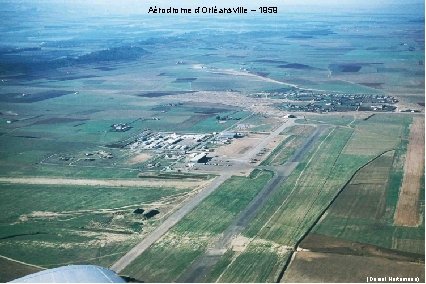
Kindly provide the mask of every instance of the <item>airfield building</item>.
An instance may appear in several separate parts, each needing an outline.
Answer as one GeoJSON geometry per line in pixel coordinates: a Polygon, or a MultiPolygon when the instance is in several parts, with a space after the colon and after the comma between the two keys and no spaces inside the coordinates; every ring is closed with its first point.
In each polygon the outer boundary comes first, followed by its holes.
{"type": "Polygon", "coordinates": [[[190,162],[193,163],[203,163],[207,161],[207,153],[201,153],[197,154],[189,159],[190,162]]]}
{"type": "Polygon", "coordinates": [[[235,132],[222,132],[219,134],[219,138],[222,139],[227,139],[240,138],[245,136],[241,133],[235,132]]]}

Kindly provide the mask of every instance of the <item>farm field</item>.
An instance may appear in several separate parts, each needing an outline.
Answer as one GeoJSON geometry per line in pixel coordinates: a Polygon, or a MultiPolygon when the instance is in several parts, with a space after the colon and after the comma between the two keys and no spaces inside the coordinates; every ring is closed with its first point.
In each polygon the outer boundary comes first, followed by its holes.
{"type": "Polygon", "coordinates": [[[272,177],[272,173],[265,171],[259,171],[255,170],[249,177],[233,177],[220,186],[213,194],[208,197],[193,211],[185,217],[174,227],[156,243],[142,254],[121,273],[145,281],[175,281],[191,263],[207,249],[208,245],[228,227],[235,217],[251,200],[263,187],[266,182],[272,177]]]}
{"type": "MultiPolygon", "coordinates": [[[[150,1],[6,1],[0,4],[0,150],[0,283],[40,270],[72,264],[96,264],[140,282],[235,282],[366,281],[365,273],[416,275],[424,282],[425,216],[424,181],[425,41],[424,3],[418,0],[368,1],[318,1],[311,7],[302,1],[276,1],[277,11],[267,13],[248,0],[244,5],[249,13],[192,13],[183,17],[174,13],[152,13],[150,1]]],[[[187,6],[199,5],[188,0],[187,6]]]]}
{"type": "Polygon", "coordinates": [[[22,277],[29,274],[34,273],[35,273],[42,270],[43,269],[32,266],[27,265],[6,259],[7,258],[0,257],[0,267],[3,267],[0,271],[0,281],[4,282],[12,280],[18,277],[22,277]]]}
{"type": "Polygon", "coordinates": [[[291,155],[301,146],[303,142],[314,130],[314,126],[304,126],[296,125],[298,126],[293,126],[288,129],[283,133],[286,137],[269,155],[266,159],[262,161],[261,165],[275,166],[284,164],[291,155]]]}
{"type": "Polygon", "coordinates": [[[424,282],[424,263],[412,263],[379,257],[369,256],[347,255],[310,252],[298,252],[292,264],[292,267],[284,279],[282,283],[324,282],[331,283],[337,283],[354,282],[363,283],[367,281],[367,275],[373,277],[395,277],[406,277],[410,279],[409,282],[424,282]]]}
{"type": "Polygon", "coordinates": [[[308,159],[301,163],[282,186],[282,190],[277,192],[268,203],[265,208],[253,221],[244,234],[246,237],[258,237],[263,239],[270,240],[283,245],[291,245],[300,238],[308,225],[320,210],[322,205],[334,194],[333,187],[333,183],[338,186],[340,177],[340,182],[344,181],[344,176],[341,174],[338,178],[333,175],[332,170],[340,153],[350,137],[352,131],[344,128],[330,129],[326,132],[317,146],[310,155],[308,159]],[[287,210],[291,210],[293,213],[289,215],[287,210]]]}
{"type": "Polygon", "coordinates": [[[57,185],[28,185],[2,183],[0,189],[1,195],[0,206],[4,211],[0,219],[0,255],[45,268],[55,267],[61,264],[84,263],[90,263],[108,266],[136,243],[184,199],[191,193],[191,188],[120,187],[57,185]],[[156,210],[160,213],[154,216],[132,213],[138,208],[144,209],[147,215],[152,210],[156,210]]]}
{"type": "Polygon", "coordinates": [[[410,131],[409,142],[407,150],[407,154],[404,167],[404,175],[394,219],[395,225],[415,227],[421,222],[418,207],[419,209],[419,198],[421,200],[420,191],[423,184],[421,183],[424,178],[425,150],[424,148],[425,142],[424,128],[425,129],[424,119],[420,117],[416,117],[411,125],[410,131]]]}
{"type": "MultiPolygon", "coordinates": [[[[278,277],[282,267],[281,266],[290,255],[290,253],[285,248],[281,248],[275,244],[262,241],[258,242],[252,242],[241,252],[236,252],[228,266],[224,269],[222,271],[216,279],[217,282],[228,283],[241,283],[245,282],[252,283],[268,283],[275,282],[278,277]]],[[[212,276],[214,277],[213,271],[212,276]]]]}
{"type": "MultiPolygon", "coordinates": [[[[376,157],[370,153],[380,153],[386,151],[390,151],[400,144],[403,144],[401,137],[406,131],[409,122],[404,117],[396,118],[386,115],[381,115],[368,121],[361,120],[353,124],[355,128],[341,127],[329,128],[310,155],[304,162],[299,165],[282,186],[282,190],[275,194],[243,233],[248,240],[248,246],[258,240],[263,240],[285,248],[287,252],[291,252],[298,241],[314,223],[316,219],[338,192],[359,168],[376,157]],[[362,156],[360,152],[356,154],[346,154],[354,144],[352,140],[360,141],[366,134],[368,139],[375,135],[381,135],[386,131],[382,129],[366,132],[364,128],[375,129],[371,126],[380,121],[382,127],[388,127],[389,135],[381,138],[389,141],[379,149],[376,145],[362,156]],[[383,121],[388,122],[383,125],[383,121]]],[[[235,261],[231,264],[234,274],[239,274],[234,271],[244,271],[249,264],[235,261]]],[[[255,282],[260,280],[255,275],[260,274],[262,270],[252,267],[253,278],[245,278],[241,281],[255,282]]],[[[290,254],[286,254],[281,259],[281,270],[290,254]]],[[[229,255],[223,257],[224,261],[229,255]]]]}
{"type": "Polygon", "coordinates": [[[310,124],[308,123],[317,124],[325,124],[345,126],[351,126],[356,120],[360,120],[365,119],[371,115],[365,114],[349,114],[343,113],[339,115],[331,114],[321,115],[317,115],[319,114],[313,115],[314,114],[305,115],[303,120],[301,119],[297,119],[297,122],[301,123],[305,123],[310,124]]]}
{"type": "Polygon", "coordinates": [[[326,212],[319,222],[301,243],[299,247],[308,251],[298,251],[295,258],[290,264],[284,276],[284,282],[325,281],[347,282],[349,274],[359,281],[364,281],[368,275],[380,275],[412,277],[417,276],[424,282],[424,187],[420,188],[423,192],[419,195],[416,208],[412,208],[418,215],[423,216],[421,224],[416,227],[397,226],[394,222],[394,215],[399,197],[399,191],[402,185],[402,177],[405,154],[407,150],[408,126],[406,121],[401,120],[403,128],[400,142],[394,150],[389,150],[358,171],[343,189],[341,193],[326,212]],[[332,268],[324,270],[325,265],[332,268]]]}

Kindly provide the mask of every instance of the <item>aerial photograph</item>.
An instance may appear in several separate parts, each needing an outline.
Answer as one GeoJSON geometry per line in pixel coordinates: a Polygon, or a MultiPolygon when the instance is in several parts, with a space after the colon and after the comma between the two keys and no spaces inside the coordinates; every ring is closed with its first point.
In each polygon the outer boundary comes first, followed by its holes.
{"type": "Polygon", "coordinates": [[[53,283],[73,282],[230,283],[425,283],[425,0],[181,0],[68,1],[64,0],[0,0],[0,282],[53,283]]]}

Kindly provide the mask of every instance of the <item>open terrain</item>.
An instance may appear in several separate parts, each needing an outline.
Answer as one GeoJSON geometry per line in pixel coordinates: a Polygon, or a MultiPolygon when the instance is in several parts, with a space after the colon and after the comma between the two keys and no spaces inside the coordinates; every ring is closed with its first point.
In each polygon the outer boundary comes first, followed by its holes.
{"type": "MultiPolygon", "coordinates": [[[[11,259],[44,268],[56,267],[60,264],[70,264],[88,262],[107,266],[124,254],[145,235],[154,228],[184,200],[191,194],[191,188],[184,188],[128,186],[110,187],[103,185],[92,186],[71,184],[23,184],[1,183],[1,207],[4,211],[1,218],[0,227],[0,254],[11,259]],[[134,213],[137,208],[143,209],[142,213],[134,213]],[[148,212],[158,212],[153,216],[148,212]]],[[[2,278],[3,282],[12,278],[2,278]]],[[[6,277],[11,277],[15,274],[11,273],[6,277]]]]}
{"type": "Polygon", "coordinates": [[[0,256],[0,265],[1,263],[0,278],[2,282],[5,282],[10,281],[18,277],[22,277],[32,273],[35,273],[40,271],[44,269],[37,267],[13,260],[0,256]]]}
{"type": "Polygon", "coordinates": [[[121,272],[126,275],[131,275],[137,279],[145,281],[173,281],[200,255],[207,249],[208,244],[222,233],[232,221],[235,216],[247,205],[256,194],[271,177],[271,173],[267,172],[255,172],[249,177],[233,177],[225,182],[208,197],[198,207],[185,217],[157,242],[137,258],[126,268],[121,272]]]}
{"type": "Polygon", "coordinates": [[[218,156],[219,155],[224,158],[237,158],[243,156],[249,150],[255,146],[262,141],[262,139],[266,137],[265,135],[255,134],[249,134],[249,135],[242,138],[237,139],[232,143],[228,145],[224,145],[217,148],[215,152],[218,156]]]}
{"type": "MultiPolygon", "coordinates": [[[[364,222],[378,218],[383,214],[376,210],[385,210],[388,219],[393,214],[396,203],[395,194],[399,188],[393,188],[387,192],[382,190],[389,184],[387,176],[400,170],[400,163],[394,164],[393,157],[397,151],[398,160],[404,152],[404,140],[410,121],[404,117],[395,117],[387,115],[380,115],[367,121],[361,119],[353,123],[351,128],[347,127],[328,128],[311,152],[282,185],[283,190],[275,193],[242,234],[246,239],[244,246],[235,251],[231,249],[220,259],[207,277],[208,281],[262,282],[267,281],[305,281],[301,278],[286,278],[294,273],[292,257],[299,257],[299,248],[305,249],[304,241],[299,245],[321,216],[323,216],[318,228],[323,228],[323,223],[330,219],[329,230],[334,229],[340,223],[327,212],[328,204],[333,208],[340,204],[345,213],[350,208],[355,208],[364,222]],[[283,252],[279,258],[280,266],[268,266],[271,270],[267,276],[263,274],[263,267],[251,266],[251,262],[256,262],[255,258],[241,261],[253,253],[250,247],[259,242],[283,252]],[[366,182],[365,194],[372,195],[368,197],[357,192],[347,198],[348,204],[340,203],[344,195],[339,195],[342,188],[342,194],[348,194],[346,183],[353,179],[354,173],[359,179],[366,182]],[[363,155],[351,153],[360,147],[353,141],[358,141],[367,135],[368,139],[377,136],[388,143],[374,144],[363,155]],[[366,198],[372,202],[382,199],[382,203],[376,204],[365,203],[366,198]],[[384,206],[383,199],[389,201],[388,210],[384,206]],[[379,122],[381,129],[371,127],[379,122]],[[382,134],[387,130],[387,135],[382,134]]],[[[360,231],[358,227],[347,225],[347,236],[355,241],[366,241],[376,246],[393,235],[381,225],[376,228],[371,224],[361,228],[366,231],[360,231]],[[358,235],[361,239],[352,239],[358,235]]],[[[399,244],[400,251],[393,252],[394,255],[416,253],[420,254],[408,261],[421,261],[422,245],[416,241],[424,238],[420,231],[402,231],[396,227],[395,232],[405,239],[411,233],[411,249],[399,244]]],[[[354,217],[349,212],[341,218],[344,225],[354,217]]],[[[330,270],[319,270],[312,274],[322,277],[321,271],[332,274],[330,270]]],[[[338,276],[334,278],[321,278],[336,281],[346,281],[338,276]]],[[[331,232],[340,238],[345,238],[346,234],[331,232]]],[[[389,250],[394,244],[402,242],[395,239],[395,243],[389,242],[389,250]]],[[[361,189],[362,183],[352,180],[361,189]]],[[[320,281],[320,279],[309,278],[309,281],[320,281]]],[[[419,271],[420,263],[414,271],[419,271]]],[[[342,272],[346,275],[347,271],[341,268],[342,272]]]]}
{"type": "Polygon", "coordinates": [[[424,131],[425,127],[423,118],[415,117],[411,126],[407,152],[404,169],[404,175],[394,219],[395,224],[401,226],[418,226],[419,222],[421,222],[419,214],[419,204],[421,183],[424,176],[425,152],[424,146],[425,142],[424,131]]]}
{"type": "Polygon", "coordinates": [[[365,282],[367,275],[414,276],[424,281],[424,78],[424,10],[408,4],[391,8],[385,2],[366,13],[332,9],[332,13],[279,9],[279,13],[235,15],[195,15],[186,18],[140,12],[135,5],[130,14],[122,12],[126,5],[117,9],[105,9],[98,3],[75,1],[4,1],[1,5],[0,80],[0,281],[7,281],[40,270],[70,264],[95,264],[110,268],[137,281],[156,282],[365,282]]]}
{"type": "Polygon", "coordinates": [[[297,125],[285,130],[284,139],[278,146],[274,147],[275,148],[262,163],[262,165],[278,166],[284,164],[291,156],[303,143],[306,138],[314,131],[314,127],[310,126],[301,125],[297,125]]]}
{"type": "MultiPolygon", "coordinates": [[[[405,156],[406,146],[404,140],[408,138],[408,124],[405,124],[403,132],[406,136],[402,136],[399,147],[384,153],[359,170],[351,179],[311,231],[301,242],[283,277],[283,282],[320,282],[324,281],[349,282],[354,280],[362,282],[366,280],[368,276],[379,277],[383,275],[398,277],[417,277],[424,282],[424,218],[418,228],[401,227],[394,223],[394,215],[399,199],[398,192],[402,185],[402,176],[397,180],[398,175],[402,172],[401,156],[405,156]]],[[[423,207],[418,206],[414,209],[418,212],[423,212],[423,207]]]]}
{"type": "Polygon", "coordinates": [[[335,282],[340,283],[350,282],[348,283],[356,282],[363,283],[367,282],[368,277],[387,277],[387,281],[391,281],[389,277],[400,278],[407,278],[407,282],[424,282],[424,263],[413,263],[380,257],[368,256],[347,255],[311,252],[306,252],[302,251],[297,253],[291,268],[283,282],[295,283],[302,282],[317,282],[321,283],[326,282],[330,283],[335,282]]]}

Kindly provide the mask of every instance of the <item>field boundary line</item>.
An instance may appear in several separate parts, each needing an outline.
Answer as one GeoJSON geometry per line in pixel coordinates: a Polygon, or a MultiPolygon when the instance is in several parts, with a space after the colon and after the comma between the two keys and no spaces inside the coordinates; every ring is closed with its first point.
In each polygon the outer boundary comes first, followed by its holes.
{"type": "MultiPolygon", "coordinates": [[[[305,214],[301,219],[299,216],[298,220],[302,220],[305,219],[312,209],[314,204],[316,203],[319,197],[324,190],[324,188],[327,183],[329,178],[336,166],[336,164],[343,152],[349,141],[353,136],[354,131],[353,130],[347,139],[344,146],[341,149],[335,159],[332,166],[331,166],[326,178],[324,180],[316,195],[315,199],[311,202],[309,207],[305,214]]],[[[298,225],[294,231],[297,235],[297,232],[301,227],[302,222],[300,221],[298,225]]],[[[337,127],[332,130],[334,130],[340,127],[337,127]]],[[[328,138],[328,137],[329,136],[325,137],[328,138]]]]}
{"type": "Polygon", "coordinates": [[[388,149],[375,157],[371,159],[366,163],[358,168],[350,177],[346,183],[339,189],[333,198],[320,214],[318,216],[313,223],[308,229],[296,243],[290,257],[288,259],[284,265],[284,266],[276,281],[276,283],[280,283],[283,278],[286,271],[290,264],[293,255],[299,246],[301,242],[305,239],[322,218],[327,211],[337,199],[342,192],[343,192],[346,187],[360,170],[361,170],[388,152],[394,151],[396,149],[388,149]]]}
{"type": "Polygon", "coordinates": [[[219,282],[222,277],[228,269],[236,260],[243,252],[239,252],[239,253],[237,252],[233,257],[231,261],[225,268],[221,273],[217,279],[216,279],[215,283],[221,283],[223,282],[219,282]]]}
{"type": "Polygon", "coordinates": [[[329,133],[321,142],[318,146],[315,151],[310,158],[308,162],[304,168],[299,175],[292,189],[280,206],[274,212],[271,216],[258,231],[260,235],[261,232],[276,215],[279,210],[285,205],[289,198],[293,193],[298,184],[298,182],[300,178],[306,169],[313,159],[313,158],[317,152],[321,147],[325,140],[334,132],[335,128],[333,128],[329,133]]]}
{"type": "MultiPolygon", "coordinates": [[[[80,262],[95,260],[99,259],[116,255],[120,254],[124,254],[128,251],[126,249],[125,251],[115,252],[116,253],[106,254],[98,257],[93,257],[81,260],[76,260],[65,262],[49,264],[50,265],[56,265],[54,266],[60,265],[60,266],[77,264],[82,263],[80,262]]],[[[44,269],[46,269],[45,267],[44,269]]]]}
{"type": "Polygon", "coordinates": [[[3,255],[0,255],[0,257],[13,262],[19,263],[24,265],[33,267],[38,268],[44,270],[46,270],[46,268],[36,265],[24,262],[14,259],[7,257],[3,255]]]}

